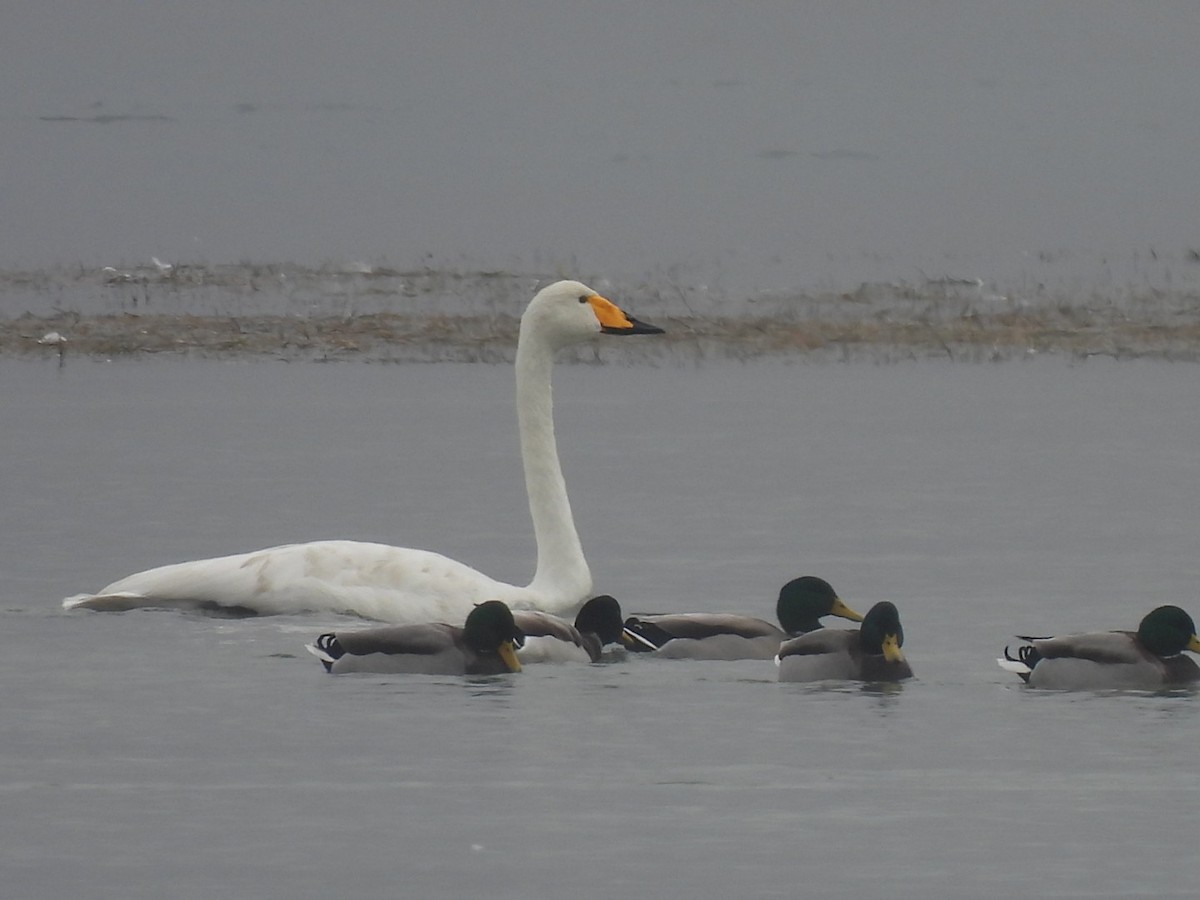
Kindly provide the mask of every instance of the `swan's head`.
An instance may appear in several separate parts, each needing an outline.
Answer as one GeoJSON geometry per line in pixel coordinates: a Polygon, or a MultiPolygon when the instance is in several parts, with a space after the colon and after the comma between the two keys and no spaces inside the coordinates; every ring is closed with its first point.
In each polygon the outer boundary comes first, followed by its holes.
{"type": "Polygon", "coordinates": [[[639,321],[629,316],[616,305],[587,286],[577,281],[559,281],[539,291],[533,298],[522,317],[521,334],[534,333],[557,348],[581,341],[601,333],[618,335],[663,333],[663,329],[639,321]]]}

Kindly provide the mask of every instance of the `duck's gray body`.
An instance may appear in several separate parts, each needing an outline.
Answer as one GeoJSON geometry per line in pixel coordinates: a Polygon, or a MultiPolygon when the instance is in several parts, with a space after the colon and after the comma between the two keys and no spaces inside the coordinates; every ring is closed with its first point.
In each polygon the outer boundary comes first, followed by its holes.
{"type": "Polygon", "coordinates": [[[515,623],[524,635],[524,641],[517,653],[522,663],[537,662],[597,662],[601,660],[606,645],[620,642],[623,622],[620,605],[613,596],[604,594],[591,598],[582,606],[573,623],[554,615],[537,611],[524,611],[514,612],[515,623]]]}
{"type": "Polygon", "coordinates": [[[764,620],[744,615],[699,613],[679,613],[681,614],[638,615],[626,621],[626,635],[638,630],[646,631],[648,626],[670,636],[650,653],[663,658],[681,658],[716,660],[761,659],[773,659],[787,634],[777,626],[764,620]]]}
{"type": "Polygon", "coordinates": [[[469,675],[486,675],[520,671],[520,664],[514,653],[513,643],[520,635],[510,610],[501,601],[486,601],[472,610],[462,627],[441,623],[383,626],[344,632],[329,632],[322,634],[306,648],[321,660],[328,672],[338,674],[358,672],[469,675]]]}
{"type": "Polygon", "coordinates": [[[906,660],[891,663],[881,654],[868,654],[863,651],[859,631],[845,629],[825,629],[788,640],[780,647],[778,680],[782,682],[805,682],[831,680],[898,681],[912,677],[912,670],[906,660]]]}
{"type": "Polygon", "coordinates": [[[1181,655],[1160,657],[1150,653],[1138,640],[1135,632],[1111,631],[1077,634],[1029,641],[1042,658],[1028,671],[1027,683],[1033,687],[1062,690],[1153,690],[1172,685],[1182,685],[1200,682],[1200,668],[1192,658],[1181,655]]]}
{"type": "Polygon", "coordinates": [[[904,633],[894,604],[884,601],[874,605],[864,618],[860,629],[821,629],[789,639],[781,645],[777,659],[779,682],[804,682],[834,680],[857,680],[873,682],[896,682],[912,677],[912,671],[901,649],[904,642],[904,633]]]}
{"type": "Polygon", "coordinates": [[[341,655],[332,657],[318,645],[309,645],[308,649],[324,661],[328,670],[334,674],[359,672],[437,674],[498,674],[508,670],[497,657],[493,665],[472,653],[460,642],[461,629],[445,624],[427,624],[388,626],[336,634],[336,640],[342,651],[341,655]]]}
{"type": "Polygon", "coordinates": [[[815,576],[801,576],[788,581],[779,591],[776,607],[778,625],[760,618],[740,614],[712,613],[638,614],[627,619],[620,639],[631,650],[667,658],[683,658],[716,660],[773,659],[782,642],[789,637],[822,628],[821,618],[832,615],[860,622],[863,617],[845,605],[828,582],[815,576]]]}

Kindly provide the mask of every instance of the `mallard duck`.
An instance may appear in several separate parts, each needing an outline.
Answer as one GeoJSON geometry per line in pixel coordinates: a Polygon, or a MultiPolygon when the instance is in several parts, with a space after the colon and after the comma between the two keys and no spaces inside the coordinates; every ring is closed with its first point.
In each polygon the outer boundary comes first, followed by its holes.
{"type": "Polygon", "coordinates": [[[524,642],[518,650],[518,658],[525,664],[533,662],[596,662],[600,660],[605,645],[620,642],[622,621],[619,603],[610,595],[600,595],[589,600],[580,610],[573,624],[562,618],[546,613],[534,611],[514,611],[514,620],[524,636],[524,642]]]}
{"type": "Polygon", "coordinates": [[[1080,633],[1057,637],[1017,636],[1028,643],[1018,648],[1015,659],[1006,646],[1004,658],[997,660],[1001,667],[1018,675],[1030,686],[1066,690],[1143,689],[1152,690],[1166,686],[1200,682],[1200,668],[1194,660],[1181,654],[1186,650],[1200,654],[1200,643],[1193,620],[1184,609],[1167,604],[1154,609],[1142,619],[1136,632],[1122,631],[1080,633]]]}
{"type": "Polygon", "coordinates": [[[339,674],[354,672],[488,675],[520,671],[521,666],[515,655],[514,642],[520,640],[521,634],[508,607],[502,601],[487,601],[471,609],[462,628],[443,623],[385,626],[355,631],[323,634],[306,648],[320,659],[328,672],[339,674]]]}
{"type": "Polygon", "coordinates": [[[626,619],[621,639],[628,649],[637,652],[653,652],[662,657],[730,660],[735,659],[771,659],[776,655],[782,642],[790,636],[821,629],[821,617],[832,615],[859,622],[863,617],[845,605],[828,582],[813,576],[802,576],[786,583],[779,592],[776,613],[781,627],[759,618],[736,614],[697,613],[638,615],[626,619]]]}
{"type": "Polygon", "coordinates": [[[456,560],[429,551],[347,540],[329,540],[283,546],[230,556],[170,564],[128,576],[93,594],[81,594],[63,600],[63,607],[116,612],[141,607],[170,607],[253,615],[317,612],[347,613],[392,624],[463,620],[475,603],[499,598],[511,607],[562,612],[575,609],[591,594],[592,578],[573,519],[557,451],[553,420],[551,376],[556,351],[600,335],[660,334],[663,330],[626,315],[619,307],[578,281],[559,281],[536,293],[521,318],[516,354],[516,410],[526,490],[537,549],[537,565],[532,581],[524,587],[500,582],[456,560]]]}
{"type": "Polygon", "coordinates": [[[896,606],[890,602],[884,601],[874,605],[863,619],[859,629],[822,629],[787,640],[780,646],[777,659],[779,681],[798,682],[829,680],[859,680],[877,682],[894,682],[909,678],[913,673],[901,649],[904,642],[904,634],[896,606]]]}

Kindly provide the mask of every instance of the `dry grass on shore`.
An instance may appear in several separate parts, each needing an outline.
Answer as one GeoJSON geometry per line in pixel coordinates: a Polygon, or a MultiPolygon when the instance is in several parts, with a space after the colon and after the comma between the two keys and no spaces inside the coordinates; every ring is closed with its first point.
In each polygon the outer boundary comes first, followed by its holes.
{"type": "MultiPolygon", "coordinates": [[[[0,356],[15,357],[57,354],[58,345],[39,342],[51,332],[66,336],[65,353],[94,357],[128,357],[153,354],[182,354],[205,357],[261,357],[293,359],[392,361],[508,361],[515,348],[518,320],[507,316],[410,316],[382,313],[350,317],[303,318],[288,316],[215,317],[180,315],[123,315],[26,317],[8,322],[0,333],[0,356]]],[[[1200,360],[1200,324],[1188,323],[1173,327],[1125,321],[1059,321],[1043,315],[933,322],[821,321],[780,322],[768,319],[680,318],[655,319],[669,331],[663,338],[620,348],[623,357],[737,358],[811,356],[882,361],[939,357],[970,361],[1001,360],[1034,353],[1053,353],[1079,357],[1101,355],[1119,358],[1152,357],[1176,360],[1200,360]]],[[[581,350],[576,356],[587,360],[591,351],[581,350]]]]}
{"type": "MultiPolygon", "coordinates": [[[[122,273],[0,273],[0,296],[11,318],[0,320],[0,357],[68,356],[108,358],[165,354],[214,357],[387,361],[508,361],[515,348],[519,315],[534,279],[529,276],[483,273],[299,270],[241,266],[226,270],[200,269],[122,273]],[[57,333],[66,343],[45,339],[57,333]]],[[[653,341],[605,342],[603,358],[590,346],[577,349],[574,358],[638,360],[785,357],[883,361],[937,357],[968,361],[1000,360],[1036,354],[1200,360],[1200,297],[1184,293],[1107,298],[1009,298],[933,283],[922,285],[868,285],[853,293],[757,298],[745,301],[705,298],[691,300],[677,287],[640,286],[626,293],[637,298],[636,315],[666,327],[668,334],[653,341]]]]}

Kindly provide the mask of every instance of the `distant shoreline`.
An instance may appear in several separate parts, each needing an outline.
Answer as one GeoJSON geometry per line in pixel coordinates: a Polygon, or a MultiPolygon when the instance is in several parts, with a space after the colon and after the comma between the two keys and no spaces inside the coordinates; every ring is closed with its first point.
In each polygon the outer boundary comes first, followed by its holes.
{"type": "MultiPolygon", "coordinates": [[[[160,266],[0,273],[0,358],[70,357],[129,358],[156,355],[405,362],[506,362],[513,357],[520,313],[535,286],[549,279],[521,273],[307,268],[292,266],[160,266]]],[[[978,362],[1047,355],[1200,361],[1200,295],[1192,291],[1118,291],[1109,296],[998,295],[979,282],[942,280],[911,284],[864,284],[854,292],[780,294],[737,299],[674,283],[604,286],[636,315],[667,328],[666,336],[650,341],[623,341],[576,349],[568,358],[633,362],[678,359],[803,358],[882,362],[935,357],[978,362]]]]}

